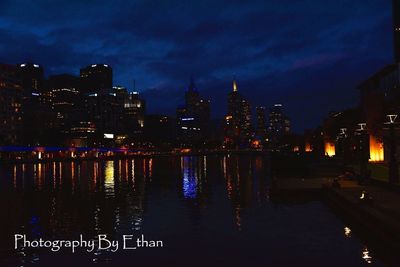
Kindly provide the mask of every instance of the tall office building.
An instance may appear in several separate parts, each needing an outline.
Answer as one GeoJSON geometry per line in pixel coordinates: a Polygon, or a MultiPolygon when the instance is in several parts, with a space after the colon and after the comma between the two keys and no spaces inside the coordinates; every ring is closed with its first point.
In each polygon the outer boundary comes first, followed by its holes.
{"type": "Polygon", "coordinates": [[[0,64],[0,134],[0,145],[12,145],[17,144],[22,140],[19,140],[22,128],[22,109],[21,111],[22,103],[22,88],[19,81],[17,77],[17,68],[12,65],[0,64]]]}
{"type": "Polygon", "coordinates": [[[130,92],[124,87],[116,86],[112,89],[117,98],[117,101],[122,109],[122,113],[120,119],[122,119],[122,124],[120,128],[119,134],[128,138],[132,142],[140,140],[143,135],[144,131],[145,117],[145,107],[146,107],[144,99],[141,98],[138,92],[130,92]]]}
{"type": "Polygon", "coordinates": [[[50,76],[47,82],[47,93],[51,99],[51,106],[53,114],[53,121],[51,125],[54,133],[53,136],[61,141],[69,141],[65,144],[70,144],[69,140],[70,138],[70,129],[75,126],[78,122],[83,121],[86,113],[83,108],[79,92],[79,77],[68,74],[61,74],[50,76]]]}
{"type": "Polygon", "coordinates": [[[248,145],[252,136],[251,110],[251,106],[249,102],[239,93],[237,84],[235,79],[233,82],[233,90],[229,93],[228,98],[228,113],[225,119],[225,144],[229,146],[233,146],[237,147],[240,145],[244,146],[248,145]]]}
{"type": "Polygon", "coordinates": [[[93,122],[96,128],[96,137],[98,141],[98,144],[111,145],[115,144],[120,145],[129,143],[133,143],[140,138],[144,131],[145,102],[140,97],[138,92],[130,92],[124,87],[116,86],[108,90],[105,89],[97,93],[92,93],[87,96],[85,104],[88,116],[88,121],[93,122]]]}
{"type": "Polygon", "coordinates": [[[112,69],[109,65],[103,64],[93,64],[88,66],[81,69],[80,71],[81,93],[86,94],[98,93],[103,90],[108,89],[108,90],[112,89],[113,83],[113,74],[112,69]]]}
{"type": "Polygon", "coordinates": [[[176,113],[177,117],[177,134],[178,140],[181,145],[188,146],[198,145],[203,144],[206,140],[208,136],[209,132],[210,114],[210,101],[201,98],[200,94],[196,88],[194,81],[191,79],[190,83],[186,92],[185,93],[185,105],[179,106],[176,113]]]}
{"type": "Polygon", "coordinates": [[[50,140],[47,135],[47,129],[51,128],[51,107],[49,104],[49,97],[46,92],[45,84],[44,71],[40,65],[32,63],[24,63],[17,66],[17,75],[23,91],[22,109],[23,131],[23,142],[27,145],[44,145],[50,140]]]}
{"type": "Polygon", "coordinates": [[[257,125],[256,132],[257,137],[261,139],[263,141],[265,140],[267,132],[266,123],[266,111],[265,107],[261,106],[257,106],[259,107],[256,107],[256,121],[257,125]]]}
{"type": "Polygon", "coordinates": [[[40,65],[32,63],[23,63],[18,66],[17,76],[20,81],[22,87],[24,92],[24,96],[29,97],[33,94],[38,94],[43,93],[44,87],[44,71],[42,67],[40,65]]]}
{"type": "Polygon", "coordinates": [[[276,104],[270,109],[269,116],[268,136],[270,148],[275,149],[277,149],[282,145],[283,137],[288,135],[290,132],[290,121],[287,116],[283,113],[283,108],[282,104],[276,104]]]}
{"type": "Polygon", "coordinates": [[[393,30],[394,36],[393,34],[394,46],[394,53],[395,63],[400,63],[400,0],[392,0],[392,6],[393,26],[393,30]]]}

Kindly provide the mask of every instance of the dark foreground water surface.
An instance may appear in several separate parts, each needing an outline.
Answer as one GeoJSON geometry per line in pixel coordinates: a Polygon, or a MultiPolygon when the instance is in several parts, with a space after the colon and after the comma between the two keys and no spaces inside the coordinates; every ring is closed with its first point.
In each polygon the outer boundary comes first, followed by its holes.
{"type": "Polygon", "coordinates": [[[1,242],[0,266],[85,266],[93,264],[113,266],[367,266],[383,266],[382,262],[363,238],[355,235],[351,226],[337,216],[321,201],[278,203],[270,196],[270,167],[266,158],[246,156],[198,156],[194,157],[162,157],[128,160],[0,165],[1,242]],[[121,240],[123,235],[134,235],[135,239],[144,233],[145,239],[163,241],[163,247],[153,248],[139,248],[135,250],[119,250],[114,253],[97,249],[89,253],[80,248],[73,255],[69,248],[61,252],[52,252],[47,249],[29,249],[21,247],[14,250],[14,237],[16,233],[26,234],[30,240],[41,237],[46,240],[69,239],[79,239],[80,234],[89,241],[99,234],[108,234],[110,239],[121,240]]]}

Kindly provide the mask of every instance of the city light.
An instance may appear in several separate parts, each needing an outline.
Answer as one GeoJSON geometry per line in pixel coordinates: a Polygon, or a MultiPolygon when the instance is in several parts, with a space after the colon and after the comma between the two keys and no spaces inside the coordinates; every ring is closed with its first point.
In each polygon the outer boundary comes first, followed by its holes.
{"type": "Polygon", "coordinates": [[[384,160],[384,150],[383,143],[376,138],[376,137],[371,134],[369,139],[370,151],[370,157],[369,161],[372,162],[383,162],[384,160]]]}
{"type": "Polygon", "coordinates": [[[34,5],[19,1],[3,1],[0,7],[8,12],[0,21],[3,38],[0,48],[4,62],[0,62],[0,170],[4,236],[15,243],[0,245],[4,265],[25,266],[31,264],[54,266],[70,263],[77,266],[93,263],[114,265],[161,266],[317,266],[400,265],[396,258],[400,207],[399,179],[400,117],[400,0],[378,1],[372,5],[359,0],[340,5],[320,0],[294,4],[290,1],[216,1],[212,5],[199,1],[147,3],[81,1],[80,5],[70,5],[67,0],[34,5]],[[166,249],[143,251],[136,237],[165,241],[166,249]],[[361,5],[363,12],[350,12],[361,5]],[[394,57],[389,58],[388,47],[394,57]]]}
{"type": "Polygon", "coordinates": [[[344,233],[345,237],[351,237],[351,229],[348,227],[344,227],[344,233]]]}
{"type": "Polygon", "coordinates": [[[372,262],[372,258],[369,254],[368,248],[366,246],[362,252],[362,256],[363,260],[369,264],[373,263],[372,262]]]}
{"type": "Polygon", "coordinates": [[[305,152],[312,152],[313,151],[312,147],[310,143],[306,143],[305,148],[305,152]]]}
{"type": "Polygon", "coordinates": [[[335,144],[331,142],[326,141],[325,144],[325,155],[329,156],[330,157],[336,156],[335,155],[335,144]]]}
{"type": "Polygon", "coordinates": [[[114,134],[109,134],[105,133],[104,136],[104,138],[109,139],[113,139],[114,138],[114,134]]]}

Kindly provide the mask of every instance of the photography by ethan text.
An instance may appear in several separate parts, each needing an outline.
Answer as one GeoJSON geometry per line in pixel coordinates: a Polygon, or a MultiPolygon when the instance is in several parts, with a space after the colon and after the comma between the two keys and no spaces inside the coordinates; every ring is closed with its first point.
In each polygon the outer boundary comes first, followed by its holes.
{"type": "Polygon", "coordinates": [[[111,239],[105,234],[100,234],[94,237],[94,239],[84,239],[83,235],[81,234],[78,239],[72,240],[46,240],[41,238],[32,240],[28,240],[25,234],[14,234],[14,249],[16,250],[21,248],[46,249],[56,253],[62,249],[70,249],[73,254],[79,250],[88,252],[88,253],[101,250],[113,252],[116,252],[120,250],[134,250],[142,248],[157,248],[164,247],[164,242],[161,240],[147,240],[143,234],[138,237],[128,234],[123,236],[119,239],[111,239]]]}

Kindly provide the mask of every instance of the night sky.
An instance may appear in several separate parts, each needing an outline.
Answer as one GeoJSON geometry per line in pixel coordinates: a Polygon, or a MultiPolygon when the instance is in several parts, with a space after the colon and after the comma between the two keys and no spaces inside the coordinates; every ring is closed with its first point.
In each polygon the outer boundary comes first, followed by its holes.
{"type": "Polygon", "coordinates": [[[174,115],[176,106],[183,102],[184,95],[190,76],[194,76],[199,91],[206,97],[211,99],[213,118],[222,117],[226,112],[226,97],[231,88],[231,80],[235,74],[241,92],[250,100],[253,106],[262,105],[269,107],[276,102],[283,103],[296,131],[317,126],[329,112],[352,106],[358,103],[357,85],[375,71],[387,64],[392,63],[391,0],[325,0],[199,1],[101,1],[97,0],[63,1],[44,1],[0,0],[0,62],[14,64],[30,61],[43,65],[46,75],[65,73],[79,74],[79,68],[94,63],[106,63],[112,65],[114,72],[114,84],[133,88],[133,80],[136,80],[136,90],[143,94],[148,104],[148,113],[162,113],[174,115]]]}

